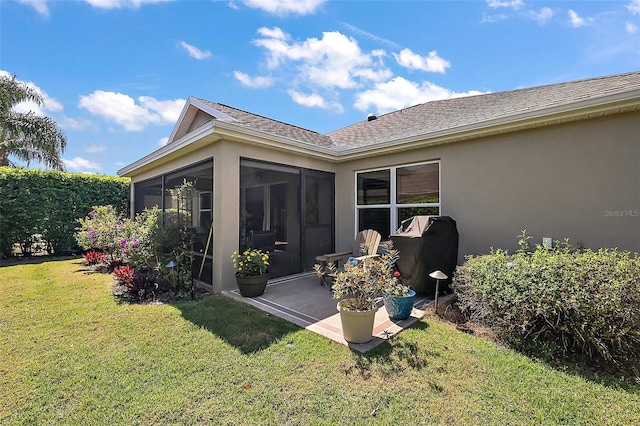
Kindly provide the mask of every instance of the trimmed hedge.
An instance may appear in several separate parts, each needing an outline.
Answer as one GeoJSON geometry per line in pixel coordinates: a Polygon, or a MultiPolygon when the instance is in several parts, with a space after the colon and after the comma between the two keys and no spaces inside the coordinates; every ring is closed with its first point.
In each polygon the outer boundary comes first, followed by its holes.
{"type": "Polygon", "coordinates": [[[513,256],[500,249],[484,256],[468,257],[464,265],[457,268],[452,286],[458,295],[460,307],[470,320],[491,328],[508,343],[524,349],[535,350],[539,355],[569,357],[575,354],[581,354],[609,370],[620,372],[630,371],[634,374],[640,374],[640,363],[638,359],[640,352],[640,258],[637,253],[621,252],[615,249],[573,249],[566,241],[549,249],[538,245],[534,251],[527,251],[527,238],[523,236],[520,250],[513,256]]]}
{"type": "Polygon", "coordinates": [[[77,248],[74,236],[77,220],[84,217],[91,211],[93,206],[111,204],[128,217],[130,209],[130,179],[96,175],[67,173],[53,170],[31,170],[0,167],[0,257],[10,256],[14,244],[20,244],[23,255],[29,255],[38,249],[44,249],[51,253],[64,254],[77,248]],[[38,242],[44,246],[37,247],[38,242]]]}

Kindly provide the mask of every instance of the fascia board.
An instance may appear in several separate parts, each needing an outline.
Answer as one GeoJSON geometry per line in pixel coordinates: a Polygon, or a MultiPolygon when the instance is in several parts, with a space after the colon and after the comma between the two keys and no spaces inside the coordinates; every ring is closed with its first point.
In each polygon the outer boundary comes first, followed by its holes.
{"type": "MultiPolygon", "coordinates": [[[[168,140],[168,143],[173,143],[177,133],[184,123],[184,120],[188,118],[187,114],[191,106],[192,107],[197,108],[219,120],[232,121],[236,121],[234,118],[220,111],[192,96],[190,96],[185,104],[176,124],[168,140]]],[[[195,115],[194,113],[191,117],[192,119],[195,115]]]]}
{"type": "Polygon", "coordinates": [[[335,161],[335,153],[332,149],[307,144],[294,139],[275,135],[268,133],[227,122],[216,122],[216,133],[222,137],[264,147],[268,147],[318,158],[330,161],[335,161]]]}
{"type": "Polygon", "coordinates": [[[129,176],[136,171],[167,156],[184,148],[214,133],[214,121],[206,123],[178,140],[171,142],[142,158],[124,167],[116,172],[120,176],[129,176]]]}
{"type": "Polygon", "coordinates": [[[236,119],[216,109],[212,106],[204,102],[203,102],[196,98],[190,97],[190,101],[192,105],[198,108],[217,119],[222,121],[233,122],[237,121],[236,119]]]}
{"type": "Polygon", "coordinates": [[[376,144],[344,150],[334,154],[341,162],[398,151],[401,146],[404,150],[443,144],[533,128],[609,114],[640,109],[640,89],[604,96],[566,105],[562,105],[510,116],[452,128],[436,132],[428,133],[376,144]]]}
{"type": "Polygon", "coordinates": [[[181,126],[182,125],[190,106],[191,106],[194,99],[191,95],[185,104],[177,121],[168,139],[168,143],[172,143],[173,142],[178,131],[181,126]]]}

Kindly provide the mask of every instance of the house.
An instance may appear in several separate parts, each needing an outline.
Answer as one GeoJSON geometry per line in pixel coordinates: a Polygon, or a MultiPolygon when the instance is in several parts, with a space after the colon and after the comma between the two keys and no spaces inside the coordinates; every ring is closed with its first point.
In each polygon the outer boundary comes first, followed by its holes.
{"type": "Polygon", "coordinates": [[[519,233],[524,229],[540,244],[543,237],[580,243],[592,248],[611,247],[640,252],[640,71],[496,93],[429,102],[367,119],[326,135],[195,97],[189,98],[166,146],[119,170],[119,175],[132,178],[132,206],[135,213],[157,204],[165,209],[177,207],[167,192],[187,179],[198,189],[190,208],[196,236],[195,253],[199,279],[220,290],[235,286],[230,253],[251,243],[251,239],[261,239],[274,248],[272,272],[279,276],[311,269],[316,255],[350,247],[353,237],[360,229],[375,228],[385,237],[394,232],[403,219],[420,214],[447,215],[458,221],[460,263],[467,254],[487,253],[491,247],[515,250],[519,233]]]}

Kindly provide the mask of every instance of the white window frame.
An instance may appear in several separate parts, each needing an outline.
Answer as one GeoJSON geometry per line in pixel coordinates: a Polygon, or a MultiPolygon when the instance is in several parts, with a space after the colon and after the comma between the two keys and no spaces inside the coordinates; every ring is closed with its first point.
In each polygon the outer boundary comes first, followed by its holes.
{"type": "Polygon", "coordinates": [[[354,175],[355,213],[354,216],[354,230],[359,229],[359,210],[364,209],[386,208],[390,210],[389,235],[393,234],[397,229],[394,224],[398,224],[398,208],[428,207],[437,207],[439,216],[442,214],[441,170],[441,160],[433,160],[414,163],[404,164],[393,166],[362,170],[356,171],[354,175]],[[428,164],[438,164],[438,203],[429,203],[397,204],[397,187],[396,183],[397,169],[415,166],[427,165],[428,164]],[[358,205],[358,174],[380,171],[386,170],[390,170],[390,204],[358,205]]]}

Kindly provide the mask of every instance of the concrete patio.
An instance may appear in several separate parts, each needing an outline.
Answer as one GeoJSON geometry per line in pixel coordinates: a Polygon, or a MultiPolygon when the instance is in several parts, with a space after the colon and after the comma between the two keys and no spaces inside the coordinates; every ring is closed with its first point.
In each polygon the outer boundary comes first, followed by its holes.
{"type": "Polygon", "coordinates": [[[241,296],[238,290],[223,291],[222,294],[257,308],[263,311],[291,322],[301,327],[319,334],[334,341],[348,346],[352,349],[364,353],[379,345],[421,319],[429,306],[433,304],[432,300],[426,297],[417,296],[411,315],[407,320],[390,320],[384,307],[380,308],[376,315],[374,326],[374,338],[369,342],[362,344],[349,343],[343,339],[340,318],[336,308],[337,300],[334,300],[328,288],[319,284],[319,280],[315,273],[310,272],[269,280],[264,295],[254,298],[246,298],[241,296]]]}

